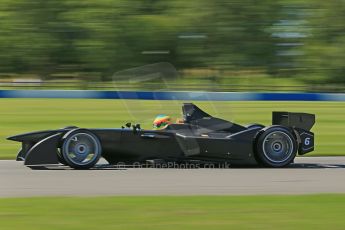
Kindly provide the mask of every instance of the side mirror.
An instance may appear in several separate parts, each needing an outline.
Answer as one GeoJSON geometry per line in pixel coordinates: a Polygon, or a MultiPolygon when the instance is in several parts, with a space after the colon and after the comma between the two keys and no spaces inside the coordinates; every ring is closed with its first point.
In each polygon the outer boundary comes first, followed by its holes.
{"type": "Polygon", "coordinates": [[[138,133],[136,132],[141,129],[141,128],[140,124],[134,124],[136,125],[132,125],[133,131],[134,133],[138,133]]]}

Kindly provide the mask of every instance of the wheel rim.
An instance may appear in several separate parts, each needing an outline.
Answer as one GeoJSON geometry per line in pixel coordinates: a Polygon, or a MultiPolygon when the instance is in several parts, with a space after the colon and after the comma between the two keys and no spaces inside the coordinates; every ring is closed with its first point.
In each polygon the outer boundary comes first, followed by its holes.
{"type": "Polygon", "coordinates": [[[287,133],[280,131],[274,131],[276,132],[269,133],[265,138],[263,142],[263,152],[266,158],[270,161],[276,163],[282,163],[289,159],[293,153],[293,142],[291,138],[287,133]]]}
{"type": "Polygon", "coordinates": [[[73,163],[77,165],[86,165],[94,161],[98,156],[100,152],[99,142],[98,141],[94,136],[87,133],[76,133],[66,140],[64,147],[64,152],[66,157],[73,163]]]}

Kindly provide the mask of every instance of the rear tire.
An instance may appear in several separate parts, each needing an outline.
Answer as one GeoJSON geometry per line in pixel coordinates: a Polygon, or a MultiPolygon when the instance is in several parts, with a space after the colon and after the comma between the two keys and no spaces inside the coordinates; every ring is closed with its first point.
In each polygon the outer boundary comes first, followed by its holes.
{"type": "Polygon", "coordinates": [[[263,130],[263,131],[258,138],[256,144],[256,155],[258,162],[267,167],[284,167],[288,165],[293,161],[296,156],[298,145],[296,140],[294,136],[287,128],[280,126],[272,126],[263,130]]]}
{"type": "Polygon", "coordinates": [[[66,133],[64,137],[63,136],[61,151],[63,160],[67,163],[67,165],[75,169],[88,169],[94,166],[99,160],[101,156],[102,151],[100,142],[97,136],[91,132],[87,130],[83,129],[75,129],[66,133]]]}

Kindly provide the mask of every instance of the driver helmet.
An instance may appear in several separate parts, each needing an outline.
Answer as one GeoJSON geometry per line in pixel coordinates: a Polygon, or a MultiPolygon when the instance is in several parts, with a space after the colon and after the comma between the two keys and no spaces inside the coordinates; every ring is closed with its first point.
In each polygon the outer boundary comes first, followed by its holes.
{"type": "Polygon", "coordinates": [[[169,116],[163,114],[159,114],[161,115],[157,115],[153,122],[153,128],[156,129],[162,129],[166,128],[170,123],[171,125],[171,120],[170,116],[169,116]]]}

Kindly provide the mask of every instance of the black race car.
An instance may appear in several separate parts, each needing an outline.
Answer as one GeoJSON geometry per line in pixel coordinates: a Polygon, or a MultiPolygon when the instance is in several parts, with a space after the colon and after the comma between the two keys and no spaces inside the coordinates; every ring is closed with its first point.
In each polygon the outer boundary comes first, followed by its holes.
{"type": "Polygon", "coordinates": [[[102,157],[112,165],[122,162],[126,164],[153,162],[174,162],[178,163],[193,162],[201,162],[228,163],[232,165],[259,165],[269,167],[284,167],[293,162],[297,153],[302,155],[314,150],[314,135],[310,130],[315,122],[315,115],[305,113],[273,112],[272,126],[265,126],[257,124],[244,126],[211,116],[191,103],[185,103],[182,108],[183,112],[183,123],[171,124],[161,130],[142,130],[139,125],[126,124],[126,126],[118,129],[89,129],[74,127],[68,127],[60,129],[27,133],[10,137],[7,140],[22,142],[22,149],[18,152],[17,160],[22,161],[28,166],[59,164],[64,164],[76,169],[87,169],[93,167],[102,157]]]}

